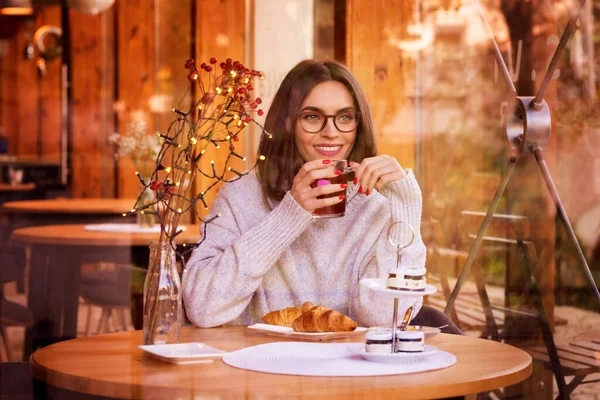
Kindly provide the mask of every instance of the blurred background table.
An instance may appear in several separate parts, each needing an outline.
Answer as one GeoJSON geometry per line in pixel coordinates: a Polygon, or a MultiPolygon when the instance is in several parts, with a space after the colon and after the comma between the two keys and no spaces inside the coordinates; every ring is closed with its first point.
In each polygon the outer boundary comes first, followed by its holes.
{"type": "MultiPolygon", "coordinates": [[[[81,267],[82,263],[105,262],[120,264],[131,264],[136,257],[133,253],[138,249],[145,255],[145,259],[137,262],[148,264],[148,247],[151,241],[159,239],[159,233],[104,232],[86,230],[83,224],[57,225],[35,226],[17,229],[12,234],[12,240],[16,244],[30,247],[31,251],[29,274],[28,305],[34,316],[34,323],[27,329],[24,347],[24,359],[26,359],[36,347],[59,340],[74,338],[77,333],[77,317],[81,278],[81,267]]],[[[200,225],[191,225],[177,237],[177,244],[194,244],[200,239],[200,225]]]]}
{"type": "MultiPolygon", "coordinates": [[[[404,399],[438,398],[460,396],[487,391],[515,384],[527,378],[532,372],[531,358],[526,352],[502,343],[465,336],[442,334],[427,340],[429,344],[454,354],[458,362],[449,368],[412,374],[370,377],[319,377],[267,374],[230,367],[220,360],[206,364],[175,365],[146,356],[138,347],[142,341],[141,331],[99,335],[58,343],[35,352],[30,360],[30,370],[33,376],[53,387],[88,394],[122,398],[207,398],[215,396],[222,398],[334,398],[355,399],[400,397],[404,399]]],[[[232,351],[259,344],[290,340],[266,335],[243,326],[231,326],[210,329],[182,328],[182,342],[201,342],[218,349],[232,351]]],[[[364,342],[364,335],[357,335],[350,338],[333,342],[364,342]]]]}

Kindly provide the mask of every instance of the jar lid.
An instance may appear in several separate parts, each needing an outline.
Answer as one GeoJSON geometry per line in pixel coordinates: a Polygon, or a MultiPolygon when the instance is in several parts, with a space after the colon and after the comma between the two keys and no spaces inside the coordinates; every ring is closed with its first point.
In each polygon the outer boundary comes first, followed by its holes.
{"type": "Polygon", "coordinates": [[[413,276],[425,276],[427,271],[425,267],[420,267],[422,268],[404,268],[404,272],[403,270],[404,275],[413,276]]]}
{"type": "Polygon", "coordinates": [[[399,268],[393,267],[388,270],[388,273],[397,275],[398,276],[402,276],[406,275],[413,276],[422,276],[426,275],[427,269],[424,267],[405,267],[399,268]]]}
{"type": "Polygon", "coordinates": [[[396,339],[423,339],[424,335],[423,331],[411,330],[397,330],[396,333],[396,339]]]}
{"type": "Polygon", "coordinates": [[[371,328],[366,332],[365,337],[366,340],[370,340],[383,341],[389,340],[391,344],[392,335],[392,331],[391,328],[385,328],[377,327],[375,328],[371,328]]]}

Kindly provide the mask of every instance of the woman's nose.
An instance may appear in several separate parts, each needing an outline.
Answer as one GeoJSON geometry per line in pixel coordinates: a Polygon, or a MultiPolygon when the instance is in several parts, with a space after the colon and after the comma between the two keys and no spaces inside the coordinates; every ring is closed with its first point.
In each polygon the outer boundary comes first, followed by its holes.
{"type": "Polygon", "coordinates": [[[325,126],[321,132],[322,137],[323,136],[330,137],[336,137],[340,135],[340,133],[336,126],[335,126],[334,122],[332,118],[328,118],[328,119],[325,126]]]}

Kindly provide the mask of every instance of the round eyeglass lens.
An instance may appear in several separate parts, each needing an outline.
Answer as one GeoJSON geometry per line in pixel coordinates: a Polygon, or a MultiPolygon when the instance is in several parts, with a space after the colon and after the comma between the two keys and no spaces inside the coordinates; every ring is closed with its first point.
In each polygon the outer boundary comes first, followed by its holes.
{"type": "Polygon", "coordinates": [[[325,127],[329,118],[333,118],[335,127],[342,132],[349,132],[357,128],[358,122],[356,111],[344,111],[334,115],[324,115],[323,113],[316,111],[307,111],[300,114],[300,119],[301,125],[304,130],[309,133],[317,133],[323,130],[325,127]]]}

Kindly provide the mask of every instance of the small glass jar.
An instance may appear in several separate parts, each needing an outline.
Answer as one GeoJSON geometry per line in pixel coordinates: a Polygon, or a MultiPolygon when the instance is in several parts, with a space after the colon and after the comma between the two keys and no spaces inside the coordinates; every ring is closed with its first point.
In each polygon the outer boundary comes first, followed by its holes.
{"type": "Polygon", "coordinates": [[[396,337],[395,352],[408,352],[412,353],[417,352],[422,352],[424,349],[424,333],[421,331],[412,331],[396,330],[396,337]]]}
{"type": "Polygon", "coordinates": [[[366,342],[365,345],[365,351],[370,353],[387,354],[392,353],[392,332],[391,328],[371,328],[366,332],[365,337],[366,342]]]}
{"type": "Polygon", "coordinates": [[[422,267],[423,268],[396,268],[390,269],[386,284],[387,288],[406,291],[424,291],[426,286],[426,268],[422,267]]]}

